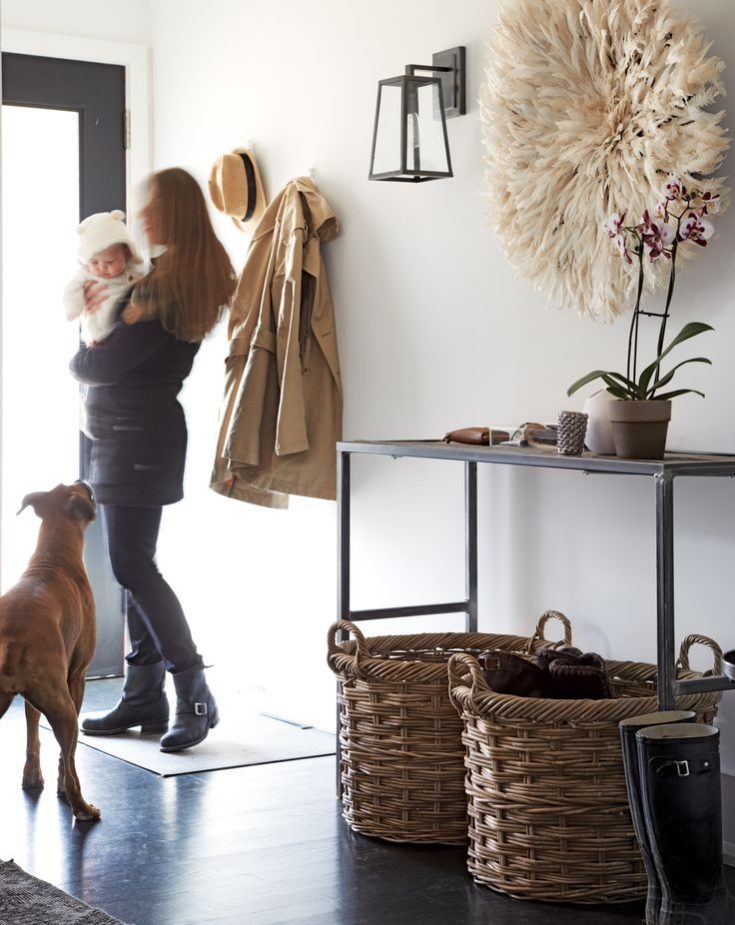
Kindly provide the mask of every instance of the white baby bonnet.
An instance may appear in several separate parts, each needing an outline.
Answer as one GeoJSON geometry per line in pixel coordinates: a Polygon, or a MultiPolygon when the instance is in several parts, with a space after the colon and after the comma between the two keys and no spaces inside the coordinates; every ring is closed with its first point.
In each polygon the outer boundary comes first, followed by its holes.
{"type": "Polygon", "coordinates": [[[115,244],[125,244],[130,250],[132,263],[144,263],[143,259],[133,241],[125,221],[125,213],[119,209],[114,211],[97,213],[89,216],[80,223],[77,230],[79,236],[78,259],[81,264],[86,265],[94,255],[106,249],[115,244]]]}

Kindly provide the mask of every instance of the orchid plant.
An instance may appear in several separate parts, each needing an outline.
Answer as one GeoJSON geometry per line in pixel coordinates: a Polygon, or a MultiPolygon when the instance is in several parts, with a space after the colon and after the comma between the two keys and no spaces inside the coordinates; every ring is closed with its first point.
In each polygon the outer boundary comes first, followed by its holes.
{"type": "Polygon", "coordinates": [[[617,254],[628,267],[637,266],[637,295],[628,338],[626,375],[614,371],[594,370],[575,382],[567,391],[568,396],[595,379],[601,379],[613,397],[623,400],[668,400],[687,393],[705,394],[695,389],[677,389],[661,392],[670,384],[678,368],[693,363],[712,364],[706,357],[695,357],[680,362],[662,375],[661,363],[674,348],[686,340],[713,329],[710,325],[699,322],[686,323],[669,344],[665,346],[666,329],[674,290],[677,252],[680,245],[689,244],[705,247],[715,230],[706,216],[718,212],[719,196],[708,191],[688,190],[679,177],[670,174],[662,190],[663,198],[652,215],[648,209],[644,209],[640,222],[635,225],[625,225],[626,212],[614,214],[603,224],[617,254]],[[645,312],[641,307],[644,284],[644,267],[647,259],[653,262],[662,259],[670,261],[670,272],[664,312],[645,312]],[[639,322],[642,315],[660,318],[655,359],[638,374],[638,344],[639,322]]]}

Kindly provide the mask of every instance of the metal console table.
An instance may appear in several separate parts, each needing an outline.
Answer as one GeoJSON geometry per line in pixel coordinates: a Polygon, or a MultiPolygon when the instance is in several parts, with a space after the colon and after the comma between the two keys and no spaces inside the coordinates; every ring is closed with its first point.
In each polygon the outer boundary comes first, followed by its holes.
{"type": "Polygon", "coordinates": [[[686,693],[735,689],[735,684],[724,676],[687,680],[676,680],[674,629],[674,530],[673,515],[674,480],[681,476],[735,477],[735,455],[691,454],[667,454],[664,460],[631,460],[589,455],[563,456],[550,449],[507,446],[473,446],[435,441],[356,441],[338,443],[338,612],[341,618],[356,621],[446,613],[464,613],[466,631],[477,632],[477,464],[521,466],[624,475],[650,476],[654,480],[656,503],[657,659],[659,709],[674,709],[676,697],[686,693]],[[463,462],[465,472],[465,568],[466,596],[464,600],[441,603],[354,611],[350,605],[351,458],[353,454],[419,458],[463,462]]]}

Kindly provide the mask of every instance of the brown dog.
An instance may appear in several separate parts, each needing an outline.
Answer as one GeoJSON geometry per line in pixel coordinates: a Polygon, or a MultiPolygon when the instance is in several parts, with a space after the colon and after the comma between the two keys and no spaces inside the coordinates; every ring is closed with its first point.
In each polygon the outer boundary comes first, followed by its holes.
{"type": "Polygon", "coordinates": [[[39,719],[42,712],[46,717],[60,746],[58,793],[66,797],[77,820],[99,819],[100,810],[83,800],[74,760],[78,731],[78,717],[84,693],[86,669],[94,654],[96,642],[95,605],[82,557],[84,531],[97,514],[91,487],[83,481],[69,486],[61,484],[50,491],[26,495],[18,514],[29,504],[42,520],[36,550],[19,582],[0,598],[0,718],[5,713],[16,694],[24,696],[27,727],[27,751],[22,783],[24,789],[41,788],[44,783],[40,765],[39,719]]]}

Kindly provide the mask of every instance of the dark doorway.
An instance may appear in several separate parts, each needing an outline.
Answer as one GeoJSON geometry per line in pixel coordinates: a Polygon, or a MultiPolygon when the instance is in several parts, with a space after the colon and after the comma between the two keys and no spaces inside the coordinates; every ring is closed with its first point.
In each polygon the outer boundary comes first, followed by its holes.
{"type": "MultiPolygon", "coordinates": [[[[69,113],[78,125],[78,155],[69,166],[68,184],[78,184],[78,214],[73,218],[77,222],[96,212],[126,208],[125,107],[125,68],[121,66],[18,54],[2,53],[3,107],[18,107],[54,113],[69,113]]],[[[101,523],[98,519],[88,531],[85,558],[97,605],[98,642],[96,654],[88,672],[91,677],[123,674],[124,615],[122,594],[112,575],[107,558],[101,523]]],[[[58,173],[54,172],[61,142],[53,128],[57,123],[50,117],[48,135],[27,154],[34,164],[32,185],[36,203],[45,184],[53,185],[41,199],[52,210],[59,183],[58,173]]],[[[32,276],[27,282],[28,299],[6,298],[3,305],[3,330],[9,330],[13,313],[33,311],[37,320],[39,337],[44,337],[43,316],[53,312],[61,314],[61,292],[65,279],[58,279],[59,304],[33,305],[34,286],[32,276]]],[[[12,446],[5,439],[4,458],[40,451],[52,457],[55,448],[43,440],[43,426],[29,411],[26,433],[16,434],[12,446]]],[[[27,245],[42,253],[47,252],[59,242],[43,240],[43,214],[38,216],[37,231],[27,245]]],[[[27,400],[3,373],[3,406],[27,400]]],[[[87,469],[88,441],[80,434],[78,474],[84,478],[87,469]]],[[[33,363],[33,346],[26,344],[12,344],[13,351],[28,350],[29,363],[33,363]]],[[[3,242],[12,242],[14,229],[3,226],[3,242]]],[[[14,142],[5,132],[2,147],[14,142]]],[[[69,241],[74,239],[74,223],[68,229],[69,241]]],[[[61,472],[48,487],[63,479],[61,472]]],[[[36,490],[45,486],[35,485],[27,490],[36,490]]],[[[39,370],[36,380],[41,378],[44,371],[39,370]]],[[[69,264],[68,276],[74,269],[69,264]]]]}

